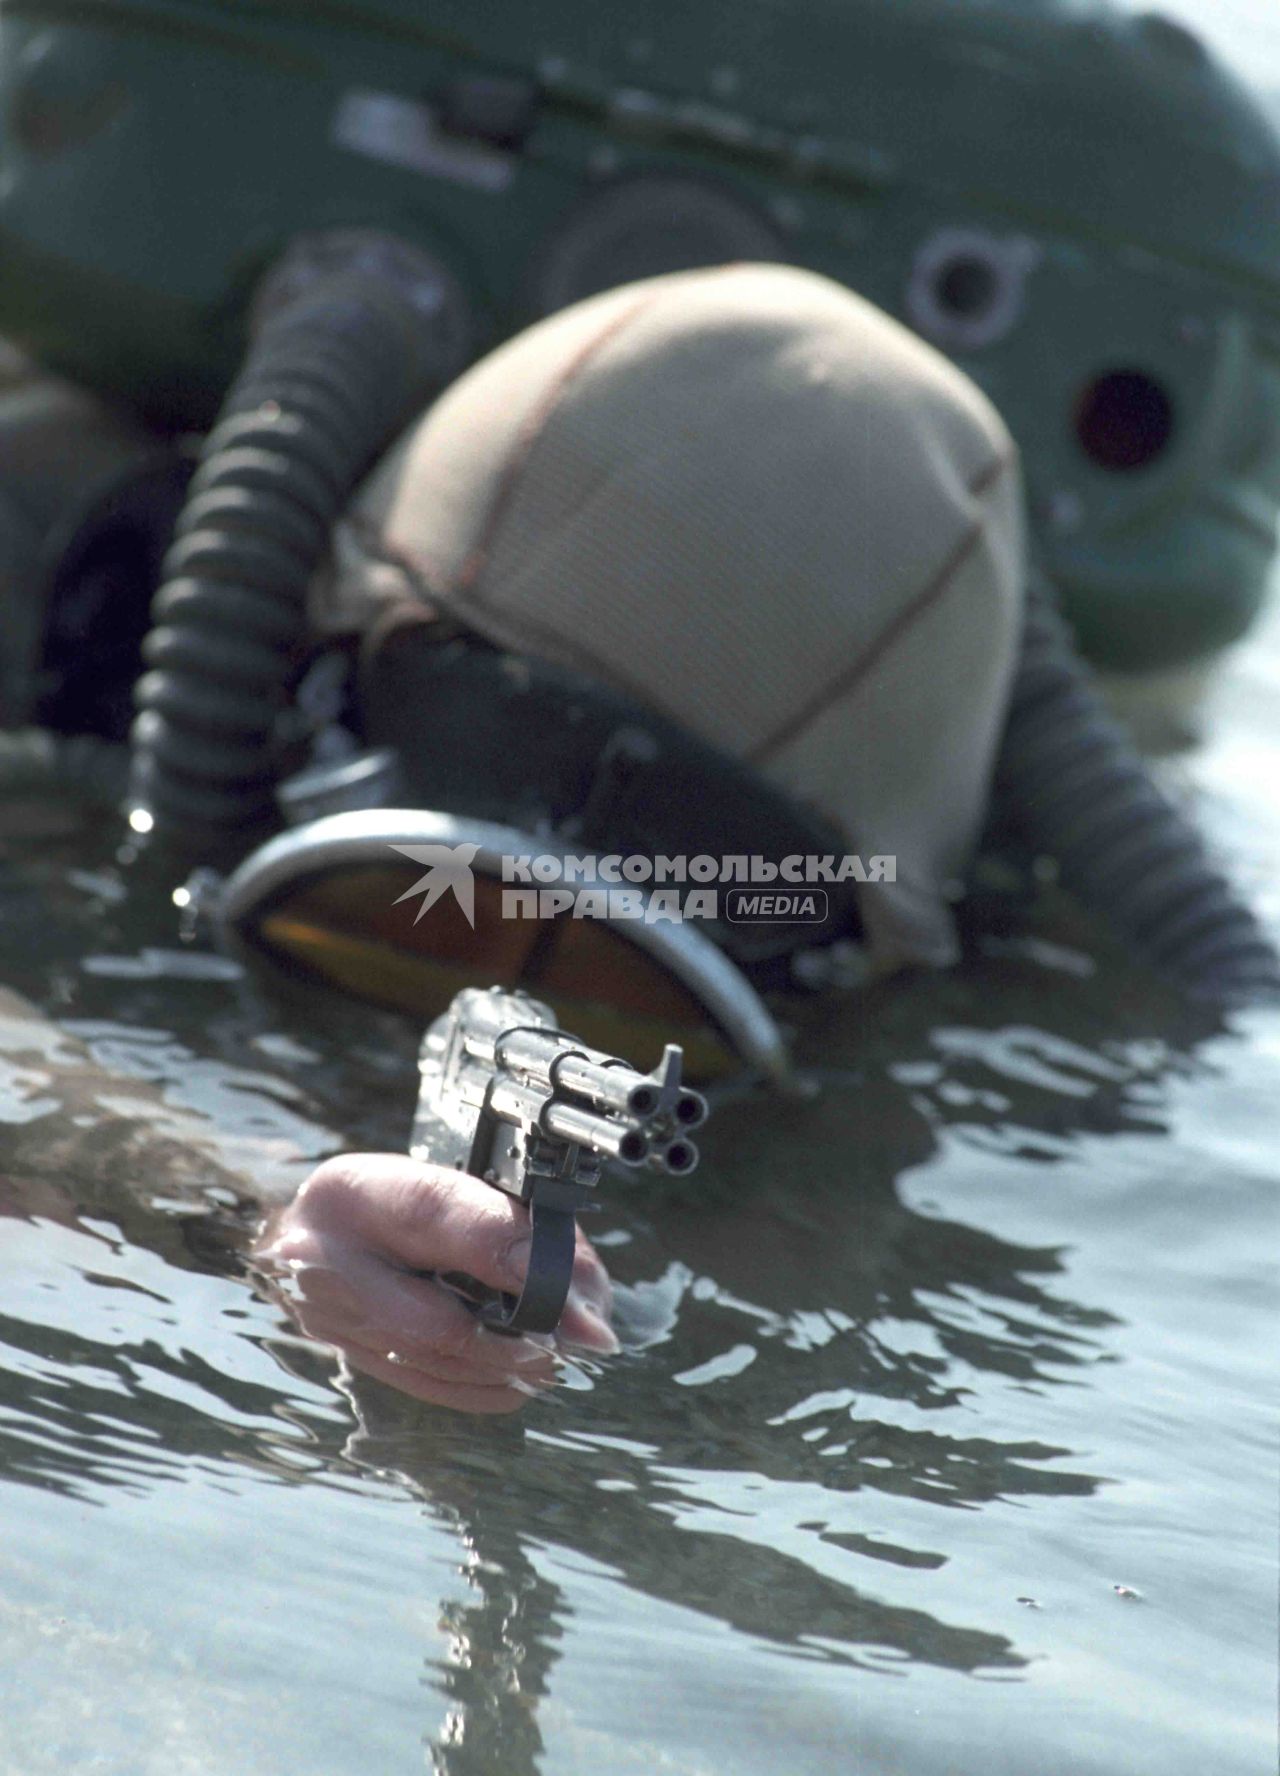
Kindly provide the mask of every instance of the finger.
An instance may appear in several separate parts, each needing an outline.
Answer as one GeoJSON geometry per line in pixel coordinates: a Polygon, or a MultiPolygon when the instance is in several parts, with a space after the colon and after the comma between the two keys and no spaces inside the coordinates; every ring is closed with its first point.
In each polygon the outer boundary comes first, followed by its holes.
{"type": "Polygon", "coordinates": [[[477,1385],[437,1376],[402,1361],[394,1361],[385,1354],[348,1341],[336,1346],[352,1366],[423,1402],[473,1414],[491,1415],[508,1414],[520,1409],[540,1390],[509,1385],[477,1385]]]}
{"type": "Polygon", "coordinates": [[[607,1271],[587,1238],[579,1228],[571,1284],[556,1335],[558,1343],[602,1355],[615,1354],[620,1347],[611,1327],[612,1288],[607,1271]]]}
{"type": "Polygon", "coordinates": [[[523,1283],[531,1237],[528,1212],[511,1197],[463,1173],[417,1162],[402,1155],[350,1155],[323,1165],[303,1186],[296,1201],[297,1210],[317,1228],[334,1230],[407,1268],[463,1271],[492,1287],[517,1293],[523,1283]]]}
{"type": "MultiPolygon", "coordinates": [[[[354,1249],[363,1246],[380,1265],[364,1309],[382,1319],[395,1307],[402,1338],[419,1328],[423,1336],[446,1340],[459,1358],[471,1353],[479,1362],[503,1366],[504,1357],[487,1347],[475,1317],[441,1319],[442,1300],[457,1309],[457,1302],[436,1286],[408,1276],[395,1284],[390,1267],[464,1271],[489,1285],[518,1295],[523,1285],[532,1237],[526,1210],[512,1199],[465,1174],[416,1162],[400,1154],[343,1156],[324,1165],[304,1185],[276,1237],[260,1247],[260,1256],[268,1261],[325,1242],[326,1231],[353,1250],[341,1267],[354,1272],[354,1249]],[[306,1230],[299,1247],[297,1229],[306,1230]]],[[[571,1290],[557,1333],[563,1342],[600,1354],[611,1354],[619,1348],[609,1325],[612,1291],[605,1268],[586,1237],[578,1230],[571,1290]]]]}
{"type": "Polygon", "coordinates": [[[557,1343],[602,1355],[615,1355],[621,1347],[609,1323],[600,1313],[595,1304],[571,1288],[556,1333],[557,1343]]]}
{"type": "Polygon", "coordinates": [[[355,1341],[367,1348],[393,1351],[455,1380],[487,1384],[510,1381],[515,1374],[548,1380],[554,1377],[554,1359],[546,1347],[530,1339],[499,1336],[490,1331],[454,1292],[434,1280],[407,1275],[378,1256],[323,1237],[315,1243],[308,1261],[289,1265],[295,1283],[294,1316],[305,1332],[329,1342],[355,1341]]]}
{"type": "Polygon", "coordinates": [[[586,1300],[590,1301],[602,1317],[608,1319],[611,1314],[613,1301],[612,1283],[606,1268],[592,1244],[579,1226],[577,1233],[572,1287],[586,1300]]]}
{"type": "Polygon", "coordinates": [[[469,1374],[482,1383],[517,1376],[523,1380],[554,1380],[557,1362],[550,1338],[501,1333],[494,1330],[446,1284],[429,1279],[394,1274],[384,1293],[382,1318],[391,1347],[412,1360],[465,1379],[469,1374]],[[424,1298],[432,1303],[429,1310],[423,1304],[424,1298]]]}

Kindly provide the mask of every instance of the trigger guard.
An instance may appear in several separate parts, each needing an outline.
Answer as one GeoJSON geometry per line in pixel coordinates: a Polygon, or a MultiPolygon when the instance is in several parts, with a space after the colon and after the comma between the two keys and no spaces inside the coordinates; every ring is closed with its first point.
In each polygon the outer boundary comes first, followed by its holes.
{"type": "Polygon", "coordinates": [[[518,1297],[505,1292],[498,1301],[488,1303],[479,1313],[483,1323],[492,1331],[511,1335],[554,1332],[559,1324],[571,1282],[576,1241],[576,1220],[572,1211],[541,1205],[535,1198],[531,1206],[532,1242],[525,1282],[518,1297]]]}

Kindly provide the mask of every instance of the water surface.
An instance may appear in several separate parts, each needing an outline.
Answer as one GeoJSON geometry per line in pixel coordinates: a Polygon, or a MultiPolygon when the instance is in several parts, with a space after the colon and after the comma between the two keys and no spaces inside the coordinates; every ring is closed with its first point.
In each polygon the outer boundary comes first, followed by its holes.
{"type": "MultiPolygon", "coordinates": [[[[625,1183],[610,1187],[599,1233],[619,1288],[624,1355],[510,1423],[456,1419],[344,1377],[321,1350],[295,1341],[188,1210],[185,1176],[134,1176],[132,1146],[76,1095],[71,1051],[12,1023],[1,1027],[7,1179],[0,1233],[0,1772],[390,1771],[767,1773],[1045,1771],[1264,1776],[1275,1754],[1275,1256],[1280,1019],[1261,1012],[1216,1035],[1114,957],[1099,970],[1058,916],[1034,938],[993,950],[961,975],[841,1009],[813,1007],[801,1044],[827,1078],[819,1103],[785,1110],[752,1095],[719,1105],[696,1184],[666,1198],[625,1183]]],[[[412,1099],[411,1031],[263,1005],[219,961],[184,952],[158,916],[121,901],[109,846],[89,858],[79,837],[5,877],[10,980],[57,1011],[63,1028],[127,1086],[106,1095],[125,1128],[159,1092],[175,1142],[199,1138],[224,1170],[280,1188],[335,1146],[402,1144],[412,1099]]],[[[1277,925],[1280,637],[1276,627],[1229,669],[1211,739],[1179,771],[1210,829],[1277,925]]]]}

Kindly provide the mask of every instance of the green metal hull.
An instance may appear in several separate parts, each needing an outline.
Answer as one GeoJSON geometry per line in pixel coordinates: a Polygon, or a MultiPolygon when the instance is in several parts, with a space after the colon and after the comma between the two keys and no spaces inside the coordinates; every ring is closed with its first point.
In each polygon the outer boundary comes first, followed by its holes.
{"type": "Polygon", "coordinates": [[[1023,449],[1034,542],[1089,653],[1116,670],[1181,664],[1242,634],[1265,593],[1280,490],[1280,146],[1255,104],[1179,27],[1078,0],[741,0],[736,6],[651,4],[618,17],[592,0],[496,13],[454,0],[346,4],[196,0],[23,0],[0,6],[0,327],[45,360],[168,427],[207,423],[242,351],[251,296],[263,273],[298,236],[360,226],[398,233],[435,254],[466,291],[476,354],[547,309],[625,277],[736,257],[776,257],[807,265],[855,288],[946,350],[993,398],[1023,449]]]}

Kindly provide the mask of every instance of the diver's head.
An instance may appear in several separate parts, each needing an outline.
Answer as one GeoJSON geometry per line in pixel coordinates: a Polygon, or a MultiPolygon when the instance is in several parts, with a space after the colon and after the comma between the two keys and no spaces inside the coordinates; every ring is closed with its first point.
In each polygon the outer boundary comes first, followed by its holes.
{"type": "MultiPolygon", "coordinates": [[[[743,266],[657,278],[595,298],[546,320],[489,356],[448,390],[371,476],[342,529],[327,597],[349,613],[389,606],[431,611],[511,654],[538,659],[612,691],[732,759],[827,822],[837,836],[822,849],[894,858],[894,878],[857,885],[861,921],[872,967],[949,962],[957,953],[948,900],[978,837],[1017,644],[1022,578],[1020,494],[1014,447],[987,400],[939,354],[841,286],[789,267],[743,266]]],[[[417,746],[409,738],[413,699],[404,685],[368,691],[370,723],[429,769],[441,747],[424,687],[417,746]]],[[[738,827],[734,852],[765,848],[747,821],[738,827]]],[[[686,801],[669,809],[668,838],[685,831],[686,801]]],[[[561,700],[567,745],[576,720],[572,695],[561,700]]],[[[644,841],[662,843],[653,821],[644,841]]]]}
{"type": "MultiPolygon", "coordinates": [[[[982,394],[934,350],[839,285],[786,267],[745,266],[652,279],[575,305],[505,345],[451,387],[375,469],[338,530],[330,573],[313,589],[316,624],[363,634],[362,715],[366,738],[397,750],[405,783],[437,841],[476,843],[489,859],[473,922],[454,914],[448,974],[533,984],[578,1028],[598,1001],[647,1019],[697,1019],[727,955],[757,980],[780,960],[800,976],[814,933],[777,929],[763,949],[734,927],[728,891],[744,879],[790,885],[789,859],[818,886],[852,855],[863,867],[819,942],[857,942],[867,973],[956,960],[952,906],[986,818],[994,768],[1032,843],[1065,859],[1088,901],[1170,965],[1191,941],[1190,981],[1227,962],[1233,985],[1271,978],[1275,961],[1098,708],[1049,612],[1022,608],[1026,583],[1016,451],[982,394]],[[721,949],[712,968],[651,937],[697,886],[697,917],[721,949]],[[632,892],[633,911],[594,927],[606,885],[632,892]],[[612,921],[629,918],[621,948],[606,941],[612,921]],[[571,885],[591,888],[587,918],[571,885]],[[539,889],[565,897],[545,913],[539,889]]],[[[423,886],[388,874],[416,818],[391,810],[303,830],[247,864],[227,890],[231,921],[351,987],[380,974],[384,1004],[417,998],[415,948],[438,973],[445,918],[433,900],[416,915],[401,904],[423,886]]],[[[754,999],[741,1029],[764,1027],[754,999]]]]}

